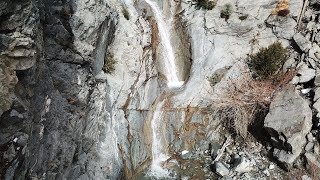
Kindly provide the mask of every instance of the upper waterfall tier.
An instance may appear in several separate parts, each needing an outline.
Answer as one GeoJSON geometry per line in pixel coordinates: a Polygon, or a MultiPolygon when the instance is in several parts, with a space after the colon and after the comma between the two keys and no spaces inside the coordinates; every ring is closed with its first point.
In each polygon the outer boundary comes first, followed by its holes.
{"type": "Polygon", "coordinates": [[[183,81],[179,81],[177,74],[177,68],[175,62],[175,55],[170,39],[170,28],[166,22],[165,22],[164,18],[160,9],[156,3],[150,0],[145,0],[150,6],[152,9],[157,22],[161,43],[164,49],[164,63],[166,71],[167,84],[169,88],[177,88],[182,86],[184,82],[183,81]]]}

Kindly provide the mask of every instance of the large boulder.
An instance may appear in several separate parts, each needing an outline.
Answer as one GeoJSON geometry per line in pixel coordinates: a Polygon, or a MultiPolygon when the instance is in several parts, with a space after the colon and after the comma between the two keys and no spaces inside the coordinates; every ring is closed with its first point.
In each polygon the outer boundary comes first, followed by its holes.
{"type": "Polygon", "coordinates": [[[312,112],[307,101],[299,95],[298,91],[292,86],[289,87],[278,93],[275,97],[270,106],[270,110],[265,119],[264,126],[271,136],[271,140],[275,148],[274,156],[287,167],[291,165],[301,153],[306,143],[306,135],[310,132],[312,125],[312,112]]]}

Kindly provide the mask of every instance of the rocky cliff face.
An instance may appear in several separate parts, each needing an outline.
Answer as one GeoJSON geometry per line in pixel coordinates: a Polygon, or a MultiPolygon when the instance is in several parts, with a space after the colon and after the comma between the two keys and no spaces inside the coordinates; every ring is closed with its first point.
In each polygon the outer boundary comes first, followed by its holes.
{"type": "Polygon", "coordinates": [[[1,178],[10,179],[24,179],[28,178],[43,179],[68,179],[102,177],[115,175],[104,173],[99,164],[99,153],[98,153],[100,138],[105,134],[108,102],[107,94],[110,89],[106,83],[96,81],[95,76],[102,68],[107,47],[113,42],[118,13],[110,9],[106,1],[88,1],[84,2],[72,1],[27,1],[1,1],[1,109],[1,170],[1,178]]]}
{"type": "Polygon", "coordinates": [[[163,53],[163,45],[159,36],[159,26],[153,10],[144,0],[132,1],[103,0],[99,1],[88,0],[84,1],[66,0],[59,1],[45,0],[27,0],[19,1],[1,0],[0,5],[0,171],[1,179],[135,179],[145,175],[152,161],[153,135],[152,123],[158,104],[162,102],[159,129],[163,147],[170,158],[162,163],[164,167],[174,170],[176,178],[193,178],[208,179],[217,178],[217,175],[241,178],[267,179],[271,175],[275,177],[289,177],[293,174],[283,172],[268,159],[267,151],[274,157],[282,168],[289,170],[305,157],[307,162],[316,168],[319,151],[319,142],[318,119],[317,115],[319,98],[318,85],[318,31],[317,12],[319,4],[316,0],[306,4],[300,0],[288,1],[289,15],[281,16],[272,13],[279,7],[278,2],[273,0],[225,1],[218,1],[212,10],[198,9],[194,1],[167,1],[159,2],[165,21],[171,23],[170,38],[175,54],[178,78],[186,82],[181,88],[172,90],[166,87],[166,72],[163,62],[167,55],[163,53]],[[221,123],[222,119],[215,112],[216,105],[227,92],[228,87],[249,71],[243,60],[251,53],[257,52],[261,47],[266,47],[278,40],[292,52],[283,69],[296,68],[297,74],[290,83],[290,88],[281,90],[269,97],[272,101],[265,120],[254,128],[265,133],[262,143],[242,141],[245,146],[235,140],[230,140],[229,134],[221,123]],[[226,4],[230,4],[233,10],[226,19],[220,13],[226,8],[226,4]],[[209,82],[212,76],[219,77],[215,83],[209,82]]]}

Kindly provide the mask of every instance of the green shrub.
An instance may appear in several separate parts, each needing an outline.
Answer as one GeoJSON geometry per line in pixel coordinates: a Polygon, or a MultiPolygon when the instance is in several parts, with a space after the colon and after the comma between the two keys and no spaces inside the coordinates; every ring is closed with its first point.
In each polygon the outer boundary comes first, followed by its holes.
{"type": "Polygon", "coordinates": [[[193,0],[194,4],[195,2],[196,8],[196,9],[200,9],[203,8],[201,9],[211,10],[216,6],[217,2],[217,0],[193,0]]]}
{"type": "Polygon", "coordinates": [[[247,62],[249,67],[251,71],[257,75],[260,79],[270,79],[274,78],[287,59],[287,50],[282,46],[280,42],[276,42],[265,48],[261,48],[256,54],[252,54],[248,56],[248,60],[247,62]]]}
{"type": "Polygon", "coordinates": [[[113,55],[111,53],[107,53],[104,60],[104,64],[103,68],[102,68],[104,72],[110,74],[114,72],[115,71],[115,67],[116,61],[114,59],[113,55]]]}
{"type": "Polygon", "coordinates": [[[125,8],[122,8],[122,13],[124,17],[128,20],[130,19],[130,15],[129,11],[125,8]]]}
{"type": "Polygon", "coordinates": [[[228,20],[230,16],[233,12],[234,10],[233,11],[233,6],[229,3],[228,3],[224,5],[222,10],[221,11],[220,17],[222,18],[226,18],[224,19],[228,20]]]}

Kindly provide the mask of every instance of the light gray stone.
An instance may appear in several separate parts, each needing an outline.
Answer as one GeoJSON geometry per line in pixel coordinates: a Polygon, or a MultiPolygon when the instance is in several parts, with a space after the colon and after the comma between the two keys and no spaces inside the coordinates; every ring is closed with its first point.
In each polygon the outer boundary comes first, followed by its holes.
{"type": "Polygon", "coordinates": [[[294,58],[290,58],[284,63],[283,68],[285,71],[296,66],[296,62],[294,58]]]}
{"type": "Polygon", "coordinates": [[[312,47],[311,42],[306,39],[301,33],[296,33],[293,37],[294,40],[302,51],[304,52],[308,52],[311,48],[312,47]]]}
{"type": "Polygon", "coordinates": [[[213,170],[219,175],[223,177],[228,175],[230,171],[229,170],[224,164],[218,161],[216,162],[214,162],[213,166],[213,170]]]}
{"type": "Polygon", "coordinates": [[[273,33],[279,38],[281,38],[289,40],[295,35],[295,28],[297,24],[295,20],[288,16],[283,17],[281,16],[274,15],[270,15],[266,21],[266,23],[270,26],[272,26],[273,33]]]}
{"type": "Polygon", "coordinates": [[[312,112],[309,107],[309,103],[303,98],[302,98],[294,87],[291,86],[286,89],[278,93],[272,101],[270,106],[270,110],[265,119],[264,125],[266,129],[269,133],[274,139],[273,143],[280,145],[282,149],[278,150],[275,150],[274,154],[278,159],[279,161],[284,163],[290,166],[294,161],[301,153],[306,143],[306,135],[310,132],[312,125],[312,112]]]}
{"type": "Polygon", "coordinates": [[[315,77],[316,73],[316,70],[312,69],[313,68],[309,68],[307,64],[304,63],[300,66],[299,67],[298,74],[300,74],[299,79],[299,83],[305,83],[311,80],[315,77]]]}
{"type": "Polygon", "coordinates": [[[308,142],[306,146],[305,147],[305,151],[309,152],[313,149],[314,145],[314,143],[312,142],[308,142]]]}
{"type": "Polygon", "coordinates": [[[234,171],[239,172],[237,173],[242,173],[251,171],[253,168],[253,167],[255,164],[254,160],[249,160],[249,159],[242,156],[239,163],[238,164],[234,169],[234,171]]]}

